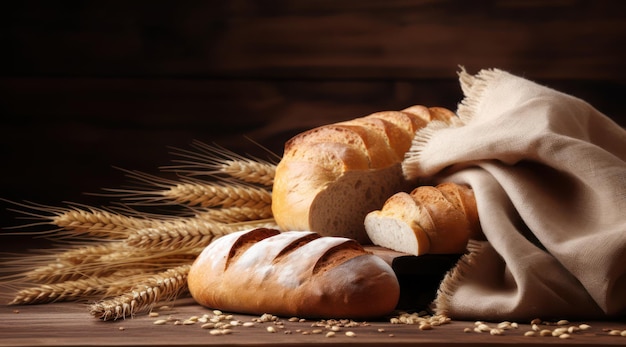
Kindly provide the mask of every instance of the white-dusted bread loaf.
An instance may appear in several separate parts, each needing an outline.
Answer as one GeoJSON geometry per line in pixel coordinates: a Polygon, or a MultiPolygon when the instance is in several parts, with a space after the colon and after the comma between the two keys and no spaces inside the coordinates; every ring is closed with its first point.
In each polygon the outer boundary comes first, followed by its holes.
{"type": "Polygon", "coordinates": [[[464,253],[469,237],[478,233],[480,228],[475,199],[471,188],[453,183],[442,183],[435,187],[429,186],[421,186],[415,189],[410,193],[401,192],[392,196],[386,201],[381,210],[370,212],[366,217],[364,222],[366,231],[369,237],[375,245],[414,255],[431,254],[443,254],[464,253]]]}
{"type": "Polygon", "coordinates": [[[318,233],[298,231],[280,233],[273,229],[259,228],[228,234],[218,239],[205,248],[192,265],[188,277],[188,287],[193,298],[200,304],[210,308],[236,313],[257,314],[269,313],[280,316],[310,318],[340,318],[361,319],[379,317],[391,313],[399,301],[399,283],[390,265],[380,258],[368,252],[354,240],[337,237],[321,237],[318,233]]]}
{"type": "Polygon", "coordinates": [[[354,239],[363,244],[371,244],[363,226],[363,221],[367,213],[380,208],[386,199],[394,193],[412,189],[416,183],[407,181],[402,172],[401,163],[410,147],[415,133],[431,121],[436,120],[448,122],[455,117],[454,113],[444,108],[434,107],[414,106],[401,111],[385,111],[348,121],[318,127],[295,136],[286,143],[283,156],[276,169],[272,194],[272,213],[279,227],[284,230],[311,230],[326,236],[340,236],[354,239]]]}

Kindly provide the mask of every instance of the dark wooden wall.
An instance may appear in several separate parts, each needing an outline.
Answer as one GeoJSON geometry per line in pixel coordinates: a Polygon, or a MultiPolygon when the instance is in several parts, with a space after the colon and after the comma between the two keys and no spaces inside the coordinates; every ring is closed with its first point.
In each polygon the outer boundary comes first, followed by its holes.
{"type": "MultiPolygon", "coordinates": [[[[545,0],[441,1],[417,0],[324,0],[100,1],[24,1],[1,2],[0,107],[1,198],[58,205],[65,201],[100,204],[99,198],[82,194],[123,185],[127,178],[113,166],[153,173],[173,159],[168,146],[190,149],[191,140],[214,142],[241,153],[263,154],[243,136],[248,136],[279,154],[286,139],[302,130],[325,123],[361,116],[375,111],[400,109],[414,104],[437,105],[455,109],[462,96],[455,76],[460,64],[473,73],[482,68],[498,67],[581,97],[624,126],[626,118],[623,102],[626,84],[626,1],[545,0]]],[[[15,213],[5,211],[11,204],[2,204],[1,226],[16,224],[15,213]]]]}

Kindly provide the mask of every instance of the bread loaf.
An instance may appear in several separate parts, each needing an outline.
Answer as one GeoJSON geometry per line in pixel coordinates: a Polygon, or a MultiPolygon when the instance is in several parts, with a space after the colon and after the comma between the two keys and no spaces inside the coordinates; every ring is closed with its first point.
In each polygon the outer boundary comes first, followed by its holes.
{"type": "Polygon", "coordinates": [[[364,224],[367,234],[375,245],[414,255],[464,253],[469,237],[476,234],[480,231],[480,226],[475,199],[471,188],[453,183],[443,183],[435,187],[429,186],[420,186],[409,193],[401,192],[393,195],[386,201],[381,210],[371,212],[366,216],[364,224]]]}
{"type": "Polygon", "coordinates": [[[399,283],[391,267],[382,259],[368,252],[354,240],[337,237],[321,237],[318,233],[302,231],[281,232],[273,229],[259,228],[228,234],[218,239],[205,248],[192,265],[188,277],[188,287],[193,298],[200,304],[210,308],[239,313],[252,314],[269,313],[280,316],[308,318],[347,318],[351,319],[379,317],[390,313],[394,310],[399,299],[399,283]]]}
{"type": "Polygon", "coordinates": [[[272,193],[272,213],[279,227],[284,230],[311,230],[326,236],[340,236],[354,239],[363,244],[371,243],[363,226],[363,221],[367,213],[380,208],[386,199],[394,193],[412,189],[416,184],[404,178],[400,164],[411,145],[415,132],[433,120],[448,122],[456,115],[446,108],[414,106],[401,111],[380,112],[352,120],[318,127],[295,136],[286,143],[283,156],[276,169],[272,193]]]}

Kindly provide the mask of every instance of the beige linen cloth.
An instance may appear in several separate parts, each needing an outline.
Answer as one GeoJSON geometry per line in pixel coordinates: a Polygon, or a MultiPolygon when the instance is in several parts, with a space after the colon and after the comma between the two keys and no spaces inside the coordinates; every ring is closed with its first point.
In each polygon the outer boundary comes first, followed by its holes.
{"type": "Polygon", "coordinates": [[[475,194],[483,234],[470,241],[467,254],[444,278],[434,303],[437,312],[448,314],[451,318],[472,320],[570,319],[622,317],[626,314],[626,131],[586,102],[500,70],[490,68],[472,76],[462,69],[459,74],[464,97],[458,108],[459,124],[448,126],[435,122],[416,134],[414,144],[402,165],[408,177],[426,177],[425,183],[451,181],[471,186],[475,194]]]}

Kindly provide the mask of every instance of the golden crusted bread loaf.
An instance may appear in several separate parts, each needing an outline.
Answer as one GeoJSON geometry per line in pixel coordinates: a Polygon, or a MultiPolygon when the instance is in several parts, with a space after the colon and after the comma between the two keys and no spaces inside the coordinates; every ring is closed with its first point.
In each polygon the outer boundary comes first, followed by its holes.
{"type": "Polygon", "coordinates": [[[415,189],[410,193],[400,192],[390,197],[385,203],[381,210],[370,212],[365,219],[365,228],[369,237],[375,245],[414,255],[431,254],[464,253],[469,237],[479,232],[480,226],[476,204],[472,189],[466,186],[453,183],[442,183],[435,187],[429,186],[421,186],[415,189]]]}
{"type": "Polygon", "coordinates": [[[321,237],[318,233],[300,231],[282,232],[272,229],[258,228],[224,235],[207,246],[192,265],[188,277],[188,287],[193,298],[200,304],[210,308],[237,313],[258,314],[270,313],[278,316],[309,318],[338,318],[361,319],[378,317],[391,313],[397,305],[400,294],[399,283],[390,265],[380,258],[368,252],[354,240],[337,237],[321,237]]]}
{"type": "Polygon", "coordinates": [[[272,194],[272,212],[279,227],[284,230],[311,230],[326,236],[340,236],[354,239],[363,244],[371,244],[362,225],[366,214],[381,207],[385,200],[395,192],[411,190],[417,183],[405,181],[400,164],[411,146],[415,132],[434,120],[449,122],[456,114],[444,108],[436,107],[429,108],[417,105],[401,111],[380,112],[348,121],[318,127],[295,136],[286,143],[283,156],[276,169],[272,194]]]}

